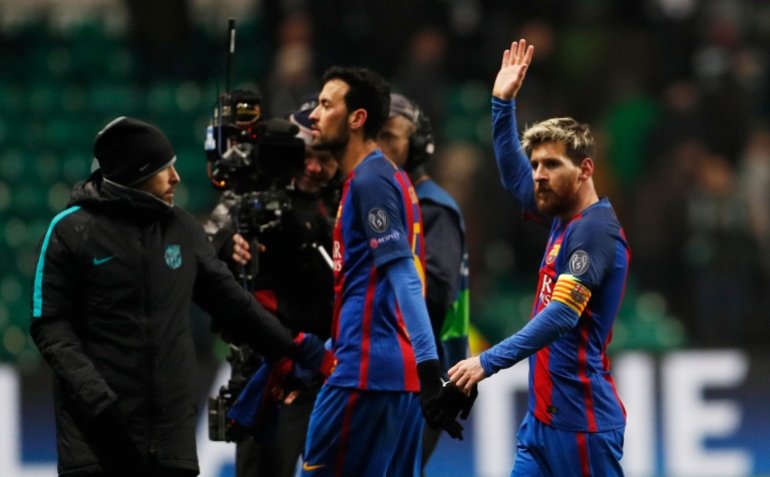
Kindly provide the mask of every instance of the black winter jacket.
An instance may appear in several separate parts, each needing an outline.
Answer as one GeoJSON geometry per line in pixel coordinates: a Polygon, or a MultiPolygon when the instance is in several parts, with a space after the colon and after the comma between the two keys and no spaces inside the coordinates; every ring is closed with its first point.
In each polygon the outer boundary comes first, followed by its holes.
{"type": "Polygon", "coordinates": [[[200,224],[190,213],[170,206],[147,193],[102,181],[98,173],[75,187],[68,209],[54,217],[41,244],[33,287],[31,335],[54,373],[59,475],[85,474],[101,470],[95,444],[111,436],[92,435],[89,425],[105,410],[116,411],[141,460],[155,460],[162,467],[198,470],[195,442],[197,375],[189,313],[192,301],[208,312],[222,329],[227,330],[268,356],[291,353],[291,334],[236,283],[227,267],[217,258],[200,224]]]}

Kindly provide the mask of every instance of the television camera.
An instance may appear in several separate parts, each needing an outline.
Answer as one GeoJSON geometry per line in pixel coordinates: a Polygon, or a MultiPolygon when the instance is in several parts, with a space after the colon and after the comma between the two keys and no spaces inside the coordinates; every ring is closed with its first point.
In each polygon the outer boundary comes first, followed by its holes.
{"type": "Polygon", "coordinates": [[[275,118],[266,121],[261,118],[261,98],[255,91],[237,90],[223,95],[214,111],[214,116],[206,130],[205,146],[209,176],[214,187],[226,192],[226,198],[234,202],[233,218],[238,232],[247,238],[258,236],[259,232],[278,224],[281,213],[291,207],[287,192],[292,189],[293,179],[303,171],[305,146],[303,141],[296,137],[298,130],[297,126],[283,119],[275,118]]]}
{"type": "MultiPolygon", "coordinates": [[[[305,157],[305,142],[296,137],[298,127],[287,120],[276,118],[265,120],[262,114],[262,98],[257,92],[248,90],[230,90],[230,71],[235,42],[235,21],[230,18],[228,26],[228,45],[226,85],[224,93],[219,94],[206,130],[204,145],[207,163],[207,172],[213,186],[223,192],[222,203],[227,205],[235,231],[248,240],[253,251],[258,251],[259,235],[268,229],[280,226],[282,216],[292,209],[291,193],[294,179],[303,172],[305,157]]],[[[234,375],[208,402],[209,439],[213,441],[235,441],[241,439],[226,414],[252,374],[248,367],[252,350],[246,345],[237,346],[231,343],[229,359],[234,375]]],[[[236,272],[244,287],[253,292],[254,282],[258,272],[258,253],[253,253],[251,263],[236,272]]]]}

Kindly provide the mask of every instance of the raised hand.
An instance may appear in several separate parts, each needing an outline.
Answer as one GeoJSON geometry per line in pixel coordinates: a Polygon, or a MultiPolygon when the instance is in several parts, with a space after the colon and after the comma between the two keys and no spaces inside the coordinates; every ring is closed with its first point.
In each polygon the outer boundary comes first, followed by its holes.
{"type": "Polygon", "coordinates": [[[512,42],[510,49],[506,49],[503,54],[501,67],[495,80],[492,93],[494,97],[505,100],[509,100],[515,98],[524,81],[525,75],[534,53],[534,46],[527,46],[526,40],[522,39],[517,42],[512,42]]]}

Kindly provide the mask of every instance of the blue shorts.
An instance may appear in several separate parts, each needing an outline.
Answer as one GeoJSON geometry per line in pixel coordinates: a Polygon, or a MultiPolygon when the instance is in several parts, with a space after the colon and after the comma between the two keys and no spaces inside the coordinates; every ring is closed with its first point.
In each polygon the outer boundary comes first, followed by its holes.
{"type": "Polygon", "coordinates": [[[610,431],[593,433],[568,431],[556,429],[543,423],[527,413],[519,429],[516,456],[511,477],[594,477],[623,477],[623,471],[619,462],[623,453],[624,427],[610,431]]]}
{"type": "Polygon", "coordinates": [[[424,423],[418,397],[416,393],[363,391],[324,385],[316,399],[310,419],[305,449],[302,476],[310,477],[343,476],[370,477],[420,477],[422,431],[424,423]]]}

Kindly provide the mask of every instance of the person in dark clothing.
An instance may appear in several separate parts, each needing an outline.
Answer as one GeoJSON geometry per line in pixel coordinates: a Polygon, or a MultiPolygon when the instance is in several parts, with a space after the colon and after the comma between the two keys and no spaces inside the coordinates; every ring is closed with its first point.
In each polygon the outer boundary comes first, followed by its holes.
{"type": "MultiPolygon", "coordinates": [[[[467,357],[468,347],[469,315],[468,259],[465,241],[465,227],[462,213],[455,200],[428,175],[425,167],[435,148],[430,120],[415,102],[400,94],[391,94],[390,116],[377,137],[379,145],[388,158],[408,173],[420,202],[424,227],[427,283],[426,302],[440,360],[445,372],[451,365],[467,357]]],[[[424,426],[422,465],[423,471],[439,440],[441,430],[430,426],[424,426]]]]}
{"type": "Polygon", "coordinates": [[[157,127],[135,119],[119,116],[97,134],[93,154],[100,167],[89,178],[75,186],[67,209],[55,216],[40,243],[34,280],[30,331],[35,343],[54,373],[57,429],[58,473],[62,476],[193,476],[199,473],[195,443],[196,413],[196,363],[188,311],[193,302],[209,313],[218,325],[270,357],[288,356],[315,370],[320,363],[305,357],[323,355],[321,340],[314,337],[295,343],[289,330],[281,325],[238,284],[223,262],[218,260],[200,224],[192,215],[173,205],[174,194],[180,178],[174,166],[176,157],[170,142],[157,127]]]}
{"type": "MultiPolygon", "coordinates": [[[[306,142],[305,165],[303,171],[294,181],[294,188],[288,192],[291,199],[291,208],[280,215],[280,223],[259,233],[258,244],[265,249],[258,255],[259,269],[254,281],[255,298],[295,334],[308,331],[324,339],[330,337],[333,300],[333,276],[331,264],[327,262],[331,250],[335,190],[330,185],[337,171],[337,162],[329,151],[315,150],[309,147],[311,136],[309,114],[317,104],[317,93],[288,117],[299,129],[297,136],[306,142]]],[[[239,440],[236,444],[236,477],[293,477],[304,445],[308,422],[314,401],[320,387],[319,382],[308,389],[303,389],[291,404],[280,406],[274,434],[239,440]]],[[[204,226],[221,258],[229,263],[244,266],[252,259],[249,241],[234,231],[230,209],[234,204],[225,198],[218,205],[204,226]]],[[[248,355],[248,362],[233,369],[233,375],[245,374],[246,380],[257,370],[262,360],[261,355],[241,349],[242,354],[248,355]]]]}

